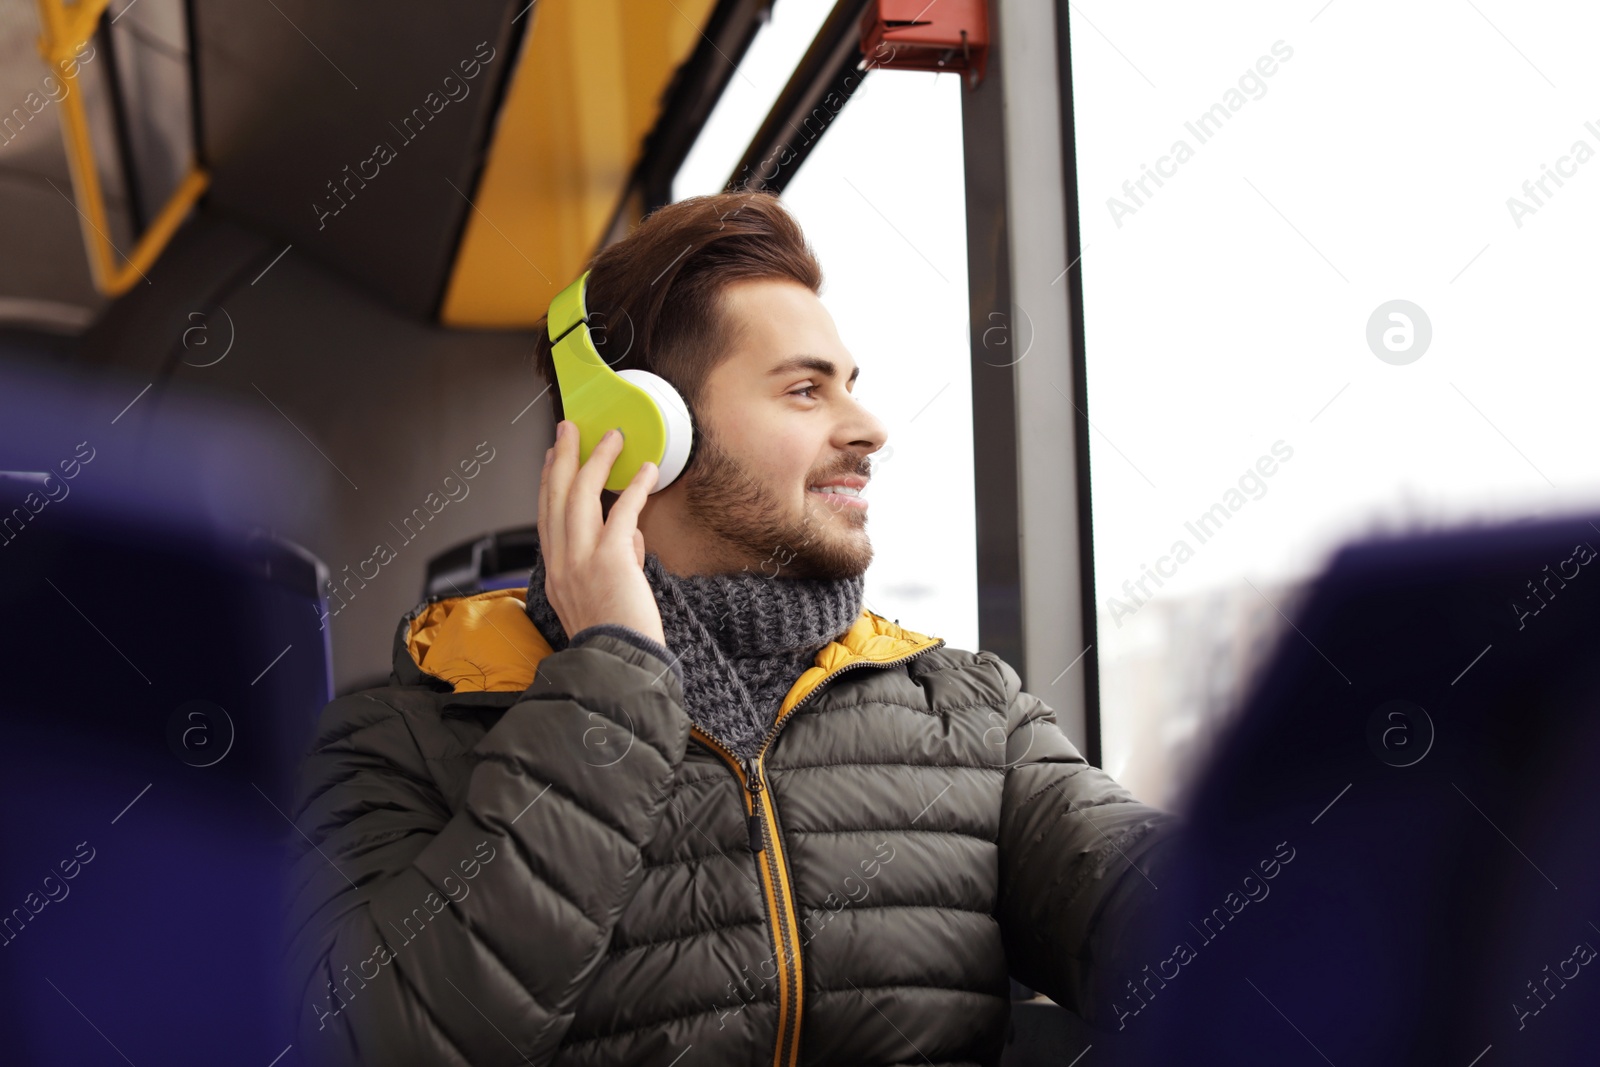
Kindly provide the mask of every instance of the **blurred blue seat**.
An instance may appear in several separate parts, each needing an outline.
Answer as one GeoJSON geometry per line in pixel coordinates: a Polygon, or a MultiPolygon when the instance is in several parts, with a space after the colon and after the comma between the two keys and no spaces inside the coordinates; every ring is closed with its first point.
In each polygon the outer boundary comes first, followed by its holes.
{"type": "Polygon", "coordinates": [[[1413,1064],[1592,1063],[1600,967],[1583,961],[1600,942],[1600,859],[1593,846],[1600,805],[1593,768],[1600,759],[1600,517],[1582,514],[1376,540],[1345,547],[1322,575],[1182,809],[1189,821],[1181,863],[1157,881],[1164,917],[1145,934],[1141,959],[1151,970],[1126,976],[1124,1029],[1102,1051],[1137,1049],[1125,1062],[1251,1065],[1328,1064],[1400,1067],[1413,1064]]]}
{"type": "Polygon", "coordinates": [[[295,481],[251,426],[174,400],[115,418],[138,389],[44,379],[0,366],[0,468],[22,473],[0,478],[0,517],[13,520],[0,547],[0,608],[9,668],[0,689],[0,814],[7,828],[0,880],[0,995],[5,1063],[41,1067],[125,1064],[210,1065],[225,1062],[270,1063],[291,1044],[280,966],[283,874],[292,827],[285,819],[294,770],[332,689],[329,636],[320,623],[326,568],[302,548],[239,521],[248,517],[213,492],[215,474],[237,478],[267,506],[277,485],[295,481]],[[68,479],[59,461],[84,440],[94,455],[68,479]],[[54,499],[41,505],[47,470],[54,499]]]}

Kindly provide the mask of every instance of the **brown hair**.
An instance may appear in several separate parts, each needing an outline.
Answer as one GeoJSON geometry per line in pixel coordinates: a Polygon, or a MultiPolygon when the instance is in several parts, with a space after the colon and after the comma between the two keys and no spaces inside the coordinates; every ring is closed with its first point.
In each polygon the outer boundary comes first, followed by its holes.
{"type": "MultiPolygon", "coordinates": [[[[791,279],[819,294],[823,273],[797,222],[771,192],[736,192],[694,197],[661,207],[644,219],[628,236],[598,252],[590,262],[586,301],[597,351],[613,370],[645,369],[663,377],[681,393],[694,416],[710,373],[725,359],[735,337],[722,305],[722,289],[731,282],[750,279],[791,279]]],[[[538,319],[533,361],[540,376],[550,387],[556,422],[564,417],[545,319],[538,319]]]]}

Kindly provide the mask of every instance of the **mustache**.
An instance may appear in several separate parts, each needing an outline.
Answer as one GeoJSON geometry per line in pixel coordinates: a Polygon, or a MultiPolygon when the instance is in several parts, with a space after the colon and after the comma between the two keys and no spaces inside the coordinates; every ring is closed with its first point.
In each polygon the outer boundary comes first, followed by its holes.
{"type": "Polygon", "coordinates": [[[859,465],[831,471],[815,476],[808,480],[807,485],[813,485],[824,484],[828,478],[843,476],[856,476],[870,480],[873,475],[871,464],[859,465]]]}

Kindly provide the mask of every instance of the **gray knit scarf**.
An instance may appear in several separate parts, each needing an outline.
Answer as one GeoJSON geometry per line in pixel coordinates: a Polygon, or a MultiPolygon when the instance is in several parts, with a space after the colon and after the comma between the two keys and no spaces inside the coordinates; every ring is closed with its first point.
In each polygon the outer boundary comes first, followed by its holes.
{"type": "MultiPolygon", "coordinates": [[[[850,628],[862,612],[864,576],[838,580],[774,578],[748,570],[728,574],[680,576],[667,572],[655,553],[646,551],[644,571],[660,610],[666,643],[682,679],[687,713],[692,721],[743,758],[754,756],[772,725],[784,697],[802,673],[813,664],[816,653],[850,628]]],[[[536,553],[526,600],[528,615],[555,652],[567,648],[569,637],[544,594],[545,573],[542,553],[536,553]]]]}

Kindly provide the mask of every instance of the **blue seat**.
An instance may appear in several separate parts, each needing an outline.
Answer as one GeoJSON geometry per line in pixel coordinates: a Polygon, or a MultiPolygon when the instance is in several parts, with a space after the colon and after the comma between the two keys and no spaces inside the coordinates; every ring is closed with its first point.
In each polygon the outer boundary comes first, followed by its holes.
{"type": "Polygon", "coordinates": [[[0,607],[9,669],[0,691],[0,813],[6,824],[6,861],[0,869],[0,1001],[5,1005],[4,1062],[31,1065],[269,1063],[292,1043],[280,966],[290,796],[293,773],[332,688],[328,634],[320,625],[326,569],[308,553],[276,536],[239,526],[195,464],[257,478],[262,500],[283,470],[263,471],[262,440],[248,425],[220,426],[201,410],[167,402],[147,424],[111,420],[137,387],[109,401],[96,390],[0,370],[0,466],[24,474],[0,479],[0,515],[13,519],[0,553],[0,607]],[[86,439],[93,456],[68,480],[58,462],[86,439]]]}
{"type": "Polygon", "coordinates": [[[1183,809],[1190,822],[1178,868],[1157,881],[1165,918],[1150,929],[1121,1002],[1128,1014],[1103,1051],[1138,1047],[1128,1062],[1249,1065],[1326,1064],[1594,1063],[1592,1002],[1600,981],[1600,856],[1593,847],[1600,806],[1593,770],[1600,758],[1600,516],[1575,515],[1354,544],[1342,550],[1319,580],[1183,809]]]}

